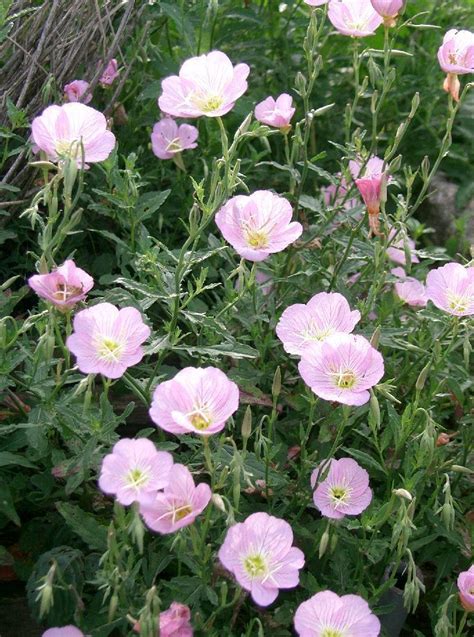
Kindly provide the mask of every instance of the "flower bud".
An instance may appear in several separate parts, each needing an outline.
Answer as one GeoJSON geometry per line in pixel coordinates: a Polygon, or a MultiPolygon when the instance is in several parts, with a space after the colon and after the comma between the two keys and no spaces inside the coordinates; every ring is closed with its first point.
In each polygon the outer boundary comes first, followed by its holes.
{"type": "Polygon", "coordinates": [[[275,371],[272,384],[272,396],[274,400],[277,399],[281,391],[281,371],[280,366],[278,366],[275,371]]]}
{"type": "Polygon", "coordinates": [[[417,392],[421,392],[424,387],[429,372],[431,368],[431,362],[429,362],[421,371],[417,379],[415,386],[417,392]]]}
{"type": "Polygon", "coordinates": [[[244,441],[244,446],[251,435],[252,429],[252,414],[250,405],[248,405],[245,412],[241,427],[241,434],[244,441]]]}
{"type": "Polygon", "coordinates": [[[436,443],[436,447],[444,446],[450,442],[450,438],[449,435],[444,432],[441,432],[437,438],[436,443]]]}
{"type": "Polygon", "coordinates": [[[413,498],[409,491],[403,488],[398,488],[400,489],[395,489],[391,492],[395,495],[401,498],[403,498],[409,501],[410,503],[413,499],[413,498]]]}
{"type": "Polygon", "coordinates": [[[321,559],[325,553],[328,545],[329,539],[329,530],[327,527],[321,538],[318,555],[319,555],[319,559],[321,559]]]}
{"type": "Polygon", "coordinates": [[[214,493],[211,498],[213,503],[216,507],[217,508],[224,513],[226,512],[225,505],[223,498],[218,494],[214,493]]]}

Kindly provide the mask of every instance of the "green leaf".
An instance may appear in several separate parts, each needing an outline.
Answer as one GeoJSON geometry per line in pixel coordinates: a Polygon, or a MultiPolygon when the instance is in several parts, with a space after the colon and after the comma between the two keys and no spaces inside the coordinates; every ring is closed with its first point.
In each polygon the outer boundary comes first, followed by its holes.
{"type": "Polygon", "coordinates": [[[98,523],[94,516],[82,510],[79,506],[65,502],[57,503],[57,509],[73,532],[77,534],[91,549],[97,550],[102,552],[106,550],[107,546],[107,527],[98,523]]]}
{"type": "Polygon", "coordinates": [[[356,449],[343,447],[342,450],[348,453],[352,457],[359,461],[362,465],[376,470],[385,474],[387,473],[386,467],[384,467],[371,456],[367,453],[356,449]]]}
{"type": "Polygon", "coordinates": [[[18,526],[22,526],[21,525],[20,519],[14,505],[12,496],[10,488],[5,480],[0,479],[0,513],[1,513],[18,526]]]}
{"type": "Polygon", "coordinates": [[[35,465],[25,458],[24,456],[6,451],[2,451],[0,454],[0,467],[11,466],[15,465],[30,468],[35,468],[35,465]]]}

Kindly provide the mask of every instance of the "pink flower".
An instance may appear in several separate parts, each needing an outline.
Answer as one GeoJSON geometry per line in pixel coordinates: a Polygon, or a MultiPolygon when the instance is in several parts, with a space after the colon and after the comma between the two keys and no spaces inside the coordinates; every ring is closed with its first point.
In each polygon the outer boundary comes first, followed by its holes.
{"type": "Polygon", "coordinates": [[[349,186],[344,176],[340,172],[335,176],[339,177],[340,181],[339,185],[331,184],[322,188],[322,191],[325,205],[328,206],[337,207],[343,205],[345,210],[349,210],[359,205],[359,200],[354,197],[346,200],[346,196],[349,189],[349,186]]]}
{"type": "Polygon", "coordinates": [[[385,19],[387,26],[393,26],[394,24],[393,18],[397,17],[403,7],[405,0],[370,0],[373,7],[376,12],[385,19]]]}
{"type": "Polygon", "coordinates": [[[174,464],[169,473],[169,481],[164,490],[141,498],[139,508],[145,522],[150,529],[162,534],[169,534],[193,523],[196,518],[207,506],[211,498],[211,489],[207,484],[201,483],[196,488],[191,474],[187,467],[181,464],[174,464]]]}
{"type": "Polygon", "coordinates": [[[425,307],[427,303],[427,299],[425,286],[415,278],[406,276],[405,271],[401,268],[396,268],[391,270],[391,274],[402,279],[394,284],[396,294],[400,299],[409,305],[415,307],[425,307]]]}
{"type": "Polygon", "coordinates": [[[334,519],[341,519],[348,515],[358,515],[368,507],[372,499],[372,492],[369,486],[369,474],[356,461],[350,458],[343,458],[339,460],[332,459],[329,464],[323,463],[312,472],[311,479],[311,484],[313,491],[313,502],[323,516],[334,519]],[[317,485],[319,472],[322,468],[324,474],[326,468],[330,468],[324,480],[317,485]]]}
{"type": "Polygon", "coordinates": [[[47,630],[43,633],[42,637],[84,637],[84,634],[77,628],[71,625],[67,625],[69,626],[51,628],[47,630]]]}
{"type": "Polygon", "coordinates": [[[74,80],[74,81],[64,86],[64,92],[66,97],[69,102],[81,102],[85,104],[89,103],[92,99],[92,94],[88,91],[89,87],[89,83],[83,80],[74,80]]]}
{"type": "Polygon", "coordinates": [[[270,96],[255,106],[255,116],[258,121],[269,126],[281,129],[287,133],[291,127],[290,122],[296,110],[292,105],[292,97],[284,92],[276,100],[270,96]]]}
{"type": "Polygon", "coordinates": [[[292,207],[288,200],[269,191],[259,190],[249,196],[239,195],[232,198],[217,212],[215,219],[216,223],[225,238],[240,256],[251,261],[261,261],[267,258],[270,254],[282,251],[302,234],[303,228],[299,222],[291,222],[292,214],[292,207]]]}
{"type": "Polygon", "coordinates": [[[379,620],[371,611],[366,601],[358,595],[349,595],[339,596],[331,591],[323,591],[316,594],[297,608],[294,619],[295,630],[300,637],[376,637],[380,636],[381,626],[379,620]]]}
{"type": "MultiPolygon", "coordinates": [[[[406,265],[406,257],[404,241],[404,236],[402,233],[398,233],[394,228],[391,228],[389,234],[389,240],[391,243],[387,250],[387,256],[394,262],[404,266],[406,265]]],[[[407,237],[406,242],[410,255],[410,259],[411,263],[418,263],[419,259],[415,252],[415,242],[411,239],[407,237]]]]}
{"type": "Polygon", "coordinates": [[[144,494],[152,493],[164,488],[168,483],[168,476],[174,460],[169,453],[157,450],[153,442],[145,438],[133,439],[124,438],[114,445],[112,452],[104,457],[98,482],[100,488],[104,493],[115,495],[117,501],[124,505],[129,505],[136,501],[140,501],[144,494]]]}
{"type": "Polygon", "coordinates": [[[428,274],[426,281],[426,291],[428,299],[432,301],[435,306],[448,313],[457,316],[466,316],[474,314],[474,267],[464,267],[457,263],[449,263],[441,267],[431,270],[428,274]]]}
{"type": "Polygon", "coordinates": [[[172,159],[176,154],[188,149],[193,149],[197,147],[196,141],[198,137],[199,133],[196,127],[186,124],[178,125],[171,117],[165,117],[154,125],[151,136],[152,148],[154,154],[161,159],[172,159]]]}
{"type": "Polygon", "coordinates": [[[226,422],[238,408],[239,402],[239,390],[236,384],[229,379],[223,371],[213,367],[201,368],[187,367],[176,374],[174,378],[159,384],[155,389],[150,412],[151,419],[164,430],[175,434],[194,433],[207,436],[217,433],[223,429],[226,422]]]}
{"type": "Polygon", "coordinates": [[[474,612],[474,565],[471,565],[468,571],[461,572],[458,577],[457,584],[459,591],[459,595],[461,603],[464,609],[469,612],[474,612]]]}
{"type": "Polygon", "coordinates": [[[191,615],[189,607],[177,602],[172,602],[172,603],[169,609],[160,613],[160,637],[193,637],[193,629],[190,623],[191,615]]]}
{"type": "Polygon", "coordinates": [[[229,112],[234,106],[236,100],[242,96],[247,89],[247,77],[250,71],[248,64],[239,64],[234,67],[228,57],[220,51],[213,51],[207,54],[192,58],[184,62],[177,76],[166,77],[162,82],[162,94],[158,100],[159,107],[164,113],[177,117],[195,118],[203,116],[214,117],[221,116],[229,112]]]}
{"type": "Polygon", "coordinates": [[[118,63],[116,59],[111,59],[108,64],[99,80],[100,84],[103,86],[111,85],[119,75],[118,68],[118,63]]]}
{"type": "Polygon", "coordinates": [[[381,192],[383,181],[388,179],[387,172],[383,169],[384,163],[379,157],[373,156],[367,163],[364,169],[364,175],[361,177],[362,164],[356,161],[349,161],[349,167],[356,185],[367,207],[369,218],[369,225],[372,232],[376,235],[380,235],[379,214],[380,210],[381,192]]]}
{"type": "Polygon", "coordinates": [[[115,379],[121,377],[127,368],[140,362],[143,356],[142,343],[150,336],[150,328],[144,324],[140,312],[132,307],[127,307],[120,310],[109,303],[101,303],[76,313],[73,323],[74,331],[68,338],[66,342],[67,348],[77,357],[77,364],[81,372],[86,374],[99,373],[108,378],[115,379]]]}
{"type": "Polygon", "coordinates": [[[49,301],[59,308],[67,310],[73,307],[76,303],[85,299],[86,295],[94,285],[94,281],[92,277],[83,270],[75,265],[74,260],[67,260],[60,266],[48,274],[37,274],[30,277],[27,284],[36,292],[38,296],[49,301]]]}
{"type": "Polygon", "coordinates": [[[447,73],[457,74],[466,74],[474,72],[474,33],[466,30],[461,30],[451,29],[444,35],[443,42],[438,51],[438,60],[442,70],[447,73]]]}
{"type": "Polygon", "coordinates": [[[328,17],[335,28],[341,33],[348,36],[361,37],[372,35],[375,31],[382,23],[383,19],[373,8],[370,0],[331,0],[329,3],[328,17]]]}
{"type": "Polygon", "coordinates": [[[350,333],[361,318],[359,310],[352,311],[345,297],[338,293],[329,293],[323,292],[313,296],[307,304],[294,304],[285,309],[276,327],[277,336],[282,341],[285,351],[291,354],[302,355],[309,343],[321,341],[337,332],[350,333]]]}
{"type": "Polygon", "coordinates": [[[280,589],[295,588],[299,582],[299,571],[304,565],[304,555],[300,549],[292,546],[293,540],[293,533],[290,525],[285,521],[262,512],[249,515],[244,522],[236,524],[229,528],[218,555],[222,565],[233,574],[240,585],[251,594],[253,600],[261,606],[269,606],[277,597],[280,589]]]}
{"type": "Polygon", "coordinates": [[[443,86],[443,89],[451,95],[455,101],[459,101],[460,82],[457,76],[474,72],[474,33],[466,30],[461,30],[451,29],[444,35],[443,42],[438,51],[438,60],[442,70],[447,73],[443,86]]]}
{"type": "Polygon", "coordinates": [[[317,344],[313,344],[303,351],[301,360],[298,367],[303,380],[317,396],[324,399],[350,405],[363,405],[369,400],[370,396],[368,389],[377,384],[384,374],[384,365],[382,356],[364,337],[357,335],[337,333],[317,344]]]}
{"type": "Polygon", "coordinates": [[[32,133],[33,139],[38,148],[46,153],[51,161],[57,161],[66,157],[70,157],[76,160],[79,167],[82,167],[82,148],[84,153],[84,161],[92,163],[105,160],[115,147],[115,137],[112,132],[108,131],[106,119],[102,113],[84,104],[72,102],[61,106],[53,105],[46,108],[41,115],[35,118],[32,123],[32,133]]]}

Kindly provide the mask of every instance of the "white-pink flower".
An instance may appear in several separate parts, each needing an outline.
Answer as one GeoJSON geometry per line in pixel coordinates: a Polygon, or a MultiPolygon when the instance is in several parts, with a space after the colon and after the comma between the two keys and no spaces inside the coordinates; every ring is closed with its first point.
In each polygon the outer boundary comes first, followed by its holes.
{"type": "Polygon", "coordinates": [[[438,60],[441,68],[444,72],[458,75],[472,73],[474,72],[474,33],[466,30],[461,30],[451,29],[444,35],[443,42],[438,51],[438,60]]]}
{"type": "Polygon", "coordinates": [[[153,442],[145,438],[129,439],[124,438],[115,444],[111,453],[106,455],[103,459],[98,482],[100,489],[107,494],[114,495],[117,501],[124,505],[129,505],[136,501],[142,500],[144,496],[162,489],[168,484],[170,471],[173,464],[173,457],[167,452],[157,450],[153,442]]]}
{"type": "Polygon", "coordinates": [[[182,65],[178,76],[171,76],[162,80],[162,94],[158,100],[159,107],[165,113],[176,117],[195,118],[203,116],[214,117],[221,116],[229,112],[233,108],[235,103],[247,90],[247,78],[251,68],[246,64],[239,64],[234,67],[228,56],[218,50],[210,53],[188,59],[182,65]]]}
{"type": "Polygon", "coordinates": [[[162,534],[169,534],[193,523],[197,516],[201,514],[208,504],[212,496],[210,487],[204,483],[195,486],[192,476],[187,467],[181,464],[174,464],[169,473],[169,481],[164,490],[147,496],[143,496],[139,505],[140,512],[145,522],[150,529],[162,534]]]}
{"type": "Polygon", "coordinates": [[[157,425],[166,431],[176,434],[194,433],[207,436],[217,433],[223,429],[227,421],[238,408],[239,402],[239,390],[237,385],[227,377],[225,373],[214,367],[201,368],[187,367],[176,374],[173,379],[160,383],[155,389],[150,410],[150,417],[157,425]]]}
{"type": "Polygon", "coordinates": [[[118,63],[116,59],[111,59],[108,64],[99,80],[100,84],[104,87],[112,84],[119,75],[118,68],[118,63]]]}
{"type": "Polygon", "coordinates": [[[468,570],[460,573],[457,580],[457,584],[461,603],[464,609],[469,612],[474,612],[474,563],[468,570]]]}
{"type": "Polygon", "coordinates": [[[85,104],[89,103],[92,99],[92,94],[88,91],[89,87],[89,83],[83,80],[75,80],[64,86],[64,92],[68,102],[81,102],[85,104]]]}
{"type": "Polygon", "coordinates": [[[369,486],[369,474],[356,461],[350,458],[343,458],[339,460],[332,459],[327,463],[323,463],[311,473],[311,484],[313,491],[313,502],[323,516],[333,519],[341,519],[347,515],[358,515],[368,507],[372,499],[372,492],[369,486]],[[323,481],[316,483],[321,469],[327,474],[323,481]]]}
{"type": "Polygon", "coordinates": [[[86,295],[94,285],[94,280],[88,273],[76,266],[73,260],[68,260],[48,274],[38,274],[31,276],[28,280],[28,284],[36,293],[40,297],[52,303],[59,308],[66,310],[71,308],[78,302],[85,299],[86,295]]]}
{"type": "Polygon", "coordinates": [[[269,606],[277,597],[280,589],[295,588],[299,582],[299,571],[304,565],[304,555],[301,550],[293,546],[293,533],[290,525],[285,520],[260,512],[248,516],[244,522],[236,524],[229,528],[218,555],[222,565],[233,574],[240,585],[251,594],[253,601],[262,606],[269,606]]]}
{"type": "Polygon", "coordinates": [[[375,31],[382,23],[383,19],[374,9],[370,0],[331,0],[329,3],[328,17],[335,28],[341,33],[348,36],[361,37],[372,35],[375,31]]]}
{"type": "Polygon", "coordinates": [[[83,632],[77,628],[71,625],[68,625],[63,627],[56,627],[48,629],[43,633],[42,637],[84,637],[83,632]]]}
{"type": "Polygon", "coordinates": [[[296,110],[292,103],[292,97],[284,92],[275,99],[270,96],[255,106],[255,118],[260,122],[269,126],[281,129],[282,131],[287,132],[291,127],[290,122],[296,110]]]}
{"type": "Polygon", "coordinates": [[[196,127],[186,124],[179,125],[170,117],[165,117],[154,125],[151,136],[152,148],[154,154],[161,159],[172,159],[176,154],[180,153],[184,150],[197,148],[196,141],[200,132],[196,127]]]}
{"type": "Polygon", "coordinates": [[[400,232],[398,234],[395,228],[391,228],[389,234],[390,245],[387,249],[387,256],[394,262],[404,266],[406,265],[406,248],[410,255],[410,259],[411,263],[418,263],[419,259],[415,251],[415,242],[411,239],[400,232]]]}
{"type": "Polygon", "coordinates": [[[336,332],[350,333],[361,318],[359,310],[351,310],[349,304],[343,295],[336,293],[329,293],[323,292],[315,295],[305,304],[294,304],[285,309],[276,327],[277,336],[282,341],[285,351],[291,354],[302,355],[310,343],[322,341],[336,332]]]}
{"type": "Polygon", "coordinates": [[[380,621],[372,612],[367,602],[361,597],[357,595],[349,595],[339,596],[331,591],[322,591],[315,594],[308,600],[299,605],[295,614],[294,623],[297,634],[301,637],[379,637],[381,629],[380,621]]]}
{"type": "Polygon", "coordinates": [[[85,374],[99,373],[108,378],[115,379],[121,377],[127,368],[140,362],[143,356],[142,344],[150,336],[150,328],[144,324],[140,312],[132,307],[128,307],[120,309],[109,303],[100,303],[76,314],[73,323],[74,331],[68,338],[66,342],[67,347],[76,357],[79,370],[85,374]]]}
{"type": "Polygon", "coordinates": [[[441,267],[431,270],[428,274],[426,281],[426,291],[428,299],[432,301],[435,306],[444,311],[455,316],[468,316],[474,314],[474,267],[464,267],[457,263],[449,263],[441,267]]]}
{"type": "Polygon", "coordinates": [[[375,11],[384,18],[395,18],[400,12],[403,7],[405,0],[371,0],[371,3],[375,11]]]}
{"type": "Polygon", "coordinates": [[[302,234],[303,228],[299,222],[291,222],[293,212],[291,204],[288,200],[269,191],[259,190],[249,196],[239,195],[232,198],[217,212],[215,219],[216,223],[225,238],[241,257],[253,261],[261,261],[267,258],[270,254],[282,251],[302,234]]]}
{"type": "Polygon", "coordinates": [[[391,274],[401,279],[397,281],[394,286],[396,295],[404,302],[413,307],[425,307],[427,303],[427,299],[426,290],[424,284],[417,280],[416,278],[407,276],[402,267],[391,269],[391,274]]]}
{"type": "Polygon", "coordinates": [[[309,345],[303,353],[298,367],[303,380],[317,396],[324,399],[350,405],[362,405],[369,401],[370,395],[368,390],[377,384],[384,374],[384,365],[382,356],[363,336],[341,333],[337,333],[320,342],[309,345]]]}
{"type": "Polygon", "coordinates": [[[115,147],[115,137],[112,132],[108,131],[106,119],[102,113],[84,104],[71,102],[61,106],[53,105],[46,108],[41,115],[35,118],[32,123],[32,137],[37,147],[45,152],[50,160],[54,162],[68,157],[76,160],[78,166],[82,166],[82,153],[84,153],[84,162],[89,163],[104,161],[115,147]]]}

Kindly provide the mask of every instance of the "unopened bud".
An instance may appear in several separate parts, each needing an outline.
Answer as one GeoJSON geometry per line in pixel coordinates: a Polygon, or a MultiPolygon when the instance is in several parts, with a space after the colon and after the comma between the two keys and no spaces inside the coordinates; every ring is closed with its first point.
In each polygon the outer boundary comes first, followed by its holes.
{"type": "Polygon", "coordinates": [[[248,405],[245,412],[241,427],[241,431],[242,437],[245,442],[249,439],[252,431],[252,414],[250,405],[248,405]]]}
{"type": "Polygon", "coordinates": [[[275,371],[272,384],[272,396],[275,400],[278,397],[281,391],[281,371],[280,366],[278,366],[275,371]]]}
{"type": "Polygon", "coordinates": [[[212,496],[212,501],[213,503],[216,507],[217,508],[224,513],[226,512],[225,505],[223,498],[218,494],[214,493],[212,496]]]}
{"type": "Polygon", "coordinates": [[[422,369],[417,379],[415,386],[417,392],[419,392],[423,389],[430,370],[431,368],[431,362],[430,362],[422,369]]]}
{"type": "Polygon", "coordinates": [[[452,465],[450,469],[452,471],[459,473],[463,473],[469,475],[473,475],[474,471],[466,467],[465,467],[458,465],[452,465]]]}
{"type": "Polygon", "coordinates": [[[369,423],[377,429],[380,429],[381,419],[380,408],[378,400],[375,394],[371,390],[370,395],[369,418],[371,422],[369,423]]]}
{"type": "Polygon", "coordinates": [[[395,495],[401,498],[403,498],[409,501],[410,503],[413,499],[413,498],[409,491],[403,488],[398,488],[400,489],[395,489],[391,492],[395,495]]]}
{"type": "Polygon", "coordinates": [[[436,441],[436,446],[438,447],[443,446],[449,443],[450,439],[449,435],[443,432],[441,433],[440,433],[436,441]]]}
{"type": "Polygon", "coordinates": [[[380,341],[381,330],[380,326],[377,326],[377,327],[374,331],[370,340],[370,343],[374,349],[378,349],[379,339],[380,341]]]}
{"type": "Polygon", "coordinates": [[[329,530],[327,527],[321,538],[318,555],[319,555],[319,559],[321,559],[325,553],[328,545],[329,539],[329,530]]]}

